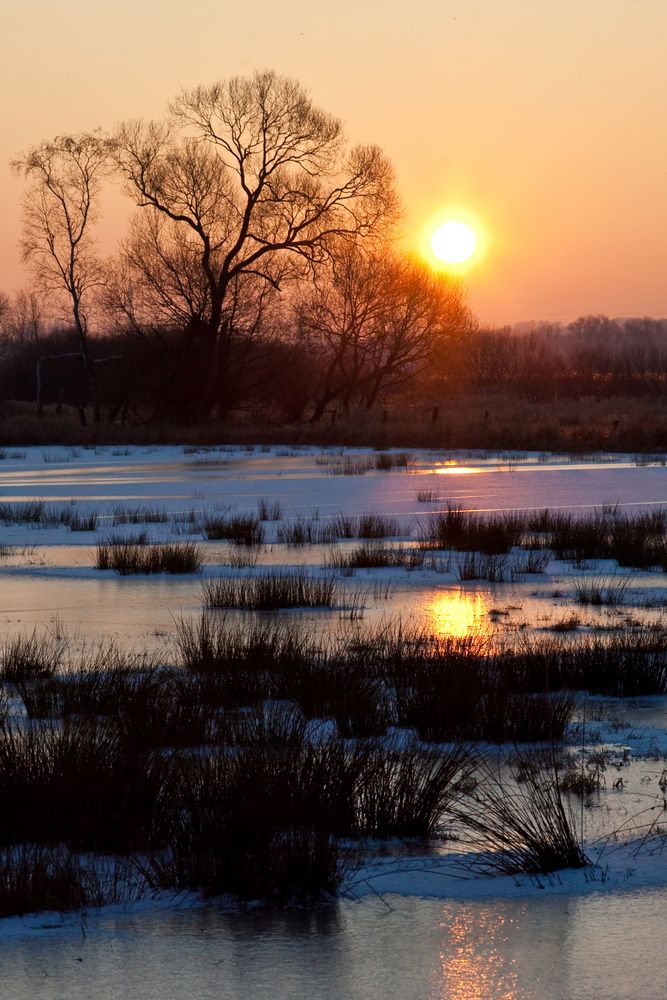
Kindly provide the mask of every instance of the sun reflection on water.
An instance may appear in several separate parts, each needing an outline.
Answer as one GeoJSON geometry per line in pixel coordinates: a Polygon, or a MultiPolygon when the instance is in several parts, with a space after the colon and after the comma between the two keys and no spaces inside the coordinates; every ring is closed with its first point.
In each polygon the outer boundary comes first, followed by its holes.
{"type": "Polygon", "coordinates": [[[425,616],[433,633],[440,636],[450,636],[462,638],[472,634],[486,633],[490,630],[488,618],[489,610],[488,595],[478,591],[459,589],[441,591],[431,599],[424,609],[425,616]]]}
{"type": "Polygon", "coordinates": [[[441,954],[441,987],[439,995],[445,1000],[518,1000],[518,979],[513,960],[507,956],[513,921],[496,912],[491,908],[485,908],[475,914],[468,910],[455,917],[448,927],[452,948],[441,954]]]}
{"type": "Polygon", "coordinates": [[[461,475],[476,474],[489,471],[479,467],[467,466],[463,466],[452,464],[445,464],[445,465],[437,467],[432,470],[434,474],[441,475],[461,475]]]}

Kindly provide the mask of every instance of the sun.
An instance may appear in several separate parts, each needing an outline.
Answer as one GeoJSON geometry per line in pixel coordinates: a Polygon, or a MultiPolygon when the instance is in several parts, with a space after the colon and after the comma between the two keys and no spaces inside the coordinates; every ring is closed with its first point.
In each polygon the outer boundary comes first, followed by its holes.
{"type": "Polygon", "coordinates": [[[431,248],[436,258],[445,264],[456,265],[462,264],[470,260],[476,252],[478,245],[477,235],[470,225],[460,220],[450,220],[439,225],[433,232],[431,236],[431,248]]]}

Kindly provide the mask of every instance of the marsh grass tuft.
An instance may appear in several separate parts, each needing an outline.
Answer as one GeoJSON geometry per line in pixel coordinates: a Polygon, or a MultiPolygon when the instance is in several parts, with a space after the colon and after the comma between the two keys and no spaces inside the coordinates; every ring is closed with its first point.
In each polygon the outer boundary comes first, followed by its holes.
{"type": "Polygon", "coordinates": [[[473,551],[462,553],[455,562],[456,577],[461,581],[483,580],[492,583],[505,583],[513,578],[512,567],[507,557],[503,555],[489,555],[473,551]]]}
{"type": "Polygon", "coordinates": [[[605,606],[619,606],[625,603],[628,592],[632,586],[635,578],[631,575],[616,576],[612,575],[607,576],[575,581],[574,592],[578,603],[582,605],[605,606]]]}
{"type": "Polygon", "coordinates": [[[164,573],[171,574],[195,574],[201,572],[204,560],[202,549],[196,542],[150,543],[144,538],[125,539],[113,536],[108,540],[97,544],[94,562],[96,568],[102,570],[113,570],[121,576],[164,573]]]}
{"type": "Polygon", "coordinates": [[[328,608],[345,604],[341,581],[333,574],[318,576],[302,571],[279,571],[250,577],[209,579],[203,582],[203,601],[207,608],[231,608],[263,611],[296,608],[328,608]]]}
{"type": "Polygon", "coordinates": [[[401,568],[412,570],[422,568],[426,559],[426,553],[418,547],[387,547],[375,541],[360,545],[349,551],[341,551],[333,550],[325,555],[325,565],[330,568],[336,569],[345,573],[359,569],[386,568],[401,568]]]}
{"type": "Polygon", "coordinates": [[[458,819],[472,835],[474,845],[483,853],[474,860],[474,868],[492,874],[544,874],[567,868],[582,868],[590,864],[576,834],[574,817],[560,787],[556,761],[537,769],[525,754],[517,754],[517,763],[524,775],[524,780],[518,785],[510,779],[504,779],[501,772],[490,759],[480,767],[474,792],[461,807],[453,807],[458,819]]]}
{"type": "Polygon", "coordinates": [[[213,541],[222,540],[229,541],[237,545],[255,546],[263,544],[265,537],[263,526],[258,518],[253,515],[229,515],[217,516],[213,514],[204,515],[202,526],[202,532],[207,539],[213,541]]]}
{"type": "Polygon", "coordinates": [[[462,552],[474,552],[489,555],[500,555],[509,553],[513,546],[520,544],[524,527],[521,517],[513,514],[495,515],[486,515],[475,512],[467,511],[449,504],[445,510],[431,514],[422,530],[422,541],[433,548],[446,549],[462,552]]]}
{"type": "Polygon", "coordinates": [[[282,505],[279,500],[275,499],[260,498],[257,503],[258,509],[258,516],[261,521],[280,521],[284,513],[282,505]]]}
{"type": "Polygon", "coordinates": [[[316,457],[315,464],[321,467],[326,475],[335,476],[357,476],[364,475],[375,468],[375,460],[366,456],[347,455],[332,456],[326,455],[316,457]]]}
{"type": "Polygon", "coordinates": [[[318,517],[308,517],[297,516],[295,520],[278,525],[276,536],[279,543],[295,546],[317,545],[323,543],[331,543],[337,540],[333,529],[330,525],[322,524],[318,517]]]}
{"type": "Polygon", "coordinates": [[[111,513],[111,522],[112,526],[117,527],[126,524],[155,524],[166,523],[169,519],[166,510],[155,506],[140,505],[134,508],[119,505],[114,507],[111,513]]]}
{"type": "Polygon", "coordinates": [[[20,635],[6,639],[0,648],[0,676],[3,681],[15,684],[26,679],[49,677],[57,671],[63,661],[67,646],[67,638],[56,628],[40,635],[35,628],[32,633],[20,635]]]}
{"type": "Polygon", "coordinates": [[[412,456],[406,452],[394,452],[389,451],[385,452],[379,452],[375,457],[375,468],[379,471],[390,471],[395,468],[406,469],[412,464],[412,456]]]}
{"type": "MultiPolygon", "coordinates": [[[[119,900],[120,892],[111,890],[112,886],[101,871],[99,862],[87,863],[64,848],[32,844],[0,848],[0,917],[17,916],[43,911],[77,911],[119,900]]],[[[117,890],[120,883],[118,879],[113,879],[113,888],[117,890]]],[[[127,900],[131,894],[127,892],[123,894],[127,900]]]]}

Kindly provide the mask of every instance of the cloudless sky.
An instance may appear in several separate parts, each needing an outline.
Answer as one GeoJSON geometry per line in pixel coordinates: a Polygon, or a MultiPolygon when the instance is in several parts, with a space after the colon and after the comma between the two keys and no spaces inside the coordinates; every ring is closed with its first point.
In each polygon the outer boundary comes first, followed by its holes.
{"type": "MultiPolygon", "coordinates": [[[[2,0],[0,87],[0,290],[12,291],[25,280],[18,258],[21,182],[11,175],[7,162],[40,139],[99,126],[109,129],[126,117],[162,117],[166,102],[182,88],[268,67],[303,81],[318,104],[343,119],[350,140],[380,143],[394,163],[404,203],[406,242],[415,244],[422,227],[441,211],[455,205],[478,215],[489,237],[485,260],[467,276],[471,304],[484,322],[501,323],[532,318],[568,320],[584,313],[667,316],[667,0],[386,0],[382,3],[359,0],[257,0],[253,5],[227,0],[2,0]]],[[[124,225],[125,206],[118,196],[107,197],[100,237],[110,252],[124,225]]]]}

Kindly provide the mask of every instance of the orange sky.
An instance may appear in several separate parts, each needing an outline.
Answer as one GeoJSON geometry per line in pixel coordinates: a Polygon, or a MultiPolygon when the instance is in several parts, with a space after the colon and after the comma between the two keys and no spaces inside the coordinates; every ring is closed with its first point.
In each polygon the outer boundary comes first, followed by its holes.
{"type": "MultiPolygon", "coordinates": [[[[8,160],[31,144],[60,132],[112,126],[123,117],[161,117],[166,101],[181,88],[264,67],[299,78],[322,107],[344,119],[351,140],[379,142],[393,160],[405,204],[408,240],[415,240],[428,217],[457,204],[480,216],[489,235],[485,262],[467,276],[471,304],[483,322],[501,323],[532,318],[568,320],[583,313],[667,316],[667,128],[667,0],[447,0],[315,3],[311,0],[258,0],[250,6],[223,0],[113,0],[4,0],[0,116],[0,289],[9,291],[23,283],[16,246],[19,229],[21,183],[9,173],[8,160]]],[[[108,200],[102,231],[105,248],[111,249],[121,227],[115,200],[108,200]]]]}

